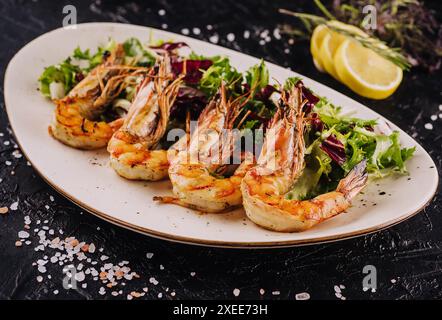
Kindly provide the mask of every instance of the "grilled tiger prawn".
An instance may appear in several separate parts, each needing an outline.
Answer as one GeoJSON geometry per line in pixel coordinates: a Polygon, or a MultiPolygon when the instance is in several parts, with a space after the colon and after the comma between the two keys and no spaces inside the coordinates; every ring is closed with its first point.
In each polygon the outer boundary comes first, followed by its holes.
{"type": "Polygon", "coordinates": [[[103,63],[95,68],[81,81],[73,88],[65,98],[55,101],[56,107],[52,122],[49,127],[49,132],[54,138],[71,147],[82,149],[98,149],[106,146],[113,133],[121,126],[123,120],[119,119],[109,123],[99,120],[101,115],[105,112],[108,105],[129,85],[133,85],[135,81],[135,77],[146,72],[146,68],[139,68],[121,65],[123,63],[124,51],[121,45],[119,45],[105,57],[103,63]]]}
{"type": "Polygon", "coordinates": [[[139,86],[137,93],[122,126],[112,137],[108,145],[108,151],[110,155],[110,163],[113,169],[120,175],[128,179],[137,180],[157,181],[166,178],[169,166],[166,150],[157,149],[157,145],[165,133],[169,119],[170,110],[177,96],[182,80],[181,76],[174,80],[172,75],[170,58],[166,55],[160,61],[158,73],[148,75],[139,86]]]}
{"type": "Polygon", "coordinates": [[[171,203],[206,212],[225,212],[241,205],[242,201],[240,186],[241,181],[246,172],[255,163],[252,155],[246,153],[241,164],[229,178],[221,176],[228,167],[228,160],[232,154],[234,142],[238,137],[233,134],[234,124],[247,100],[242,97],[233,100],[227,99],[224,85],[221,85],[219,97],[215,97],[207,106],[199,117],[197,130],[192,134],[187,148],[178,153],[169,168],[169,175],[173,188],[173,192],[176,197],[154,197],[154,200],[164,203],[171,203]]]}
{"type": "Polygon", "coordinates": [[[301,89],[295,88],[288,94],[283,92],[282,98],[284,105],[278,111],[273,118],[266,136],[263,148],[258,160],[257,166],[248,171],[241,183],[241,187],[243,198],[243,203],[247,216],[258,225],[271,230],[286,232],[302,231],[310,228],[319,223],[344,211],[350,206],[350,202],[365,186],[367,182],[366,161],[364,160],[353,168],[339,183],[335,191],[320,195],[310,200],[287,199],[285,195],[289,192],[294,183],[301,174],[305,165],[304,160],[305,143],[304,138],[304,128],[305,122],[303,112],[304,102],[302,100],[301,89]]]}

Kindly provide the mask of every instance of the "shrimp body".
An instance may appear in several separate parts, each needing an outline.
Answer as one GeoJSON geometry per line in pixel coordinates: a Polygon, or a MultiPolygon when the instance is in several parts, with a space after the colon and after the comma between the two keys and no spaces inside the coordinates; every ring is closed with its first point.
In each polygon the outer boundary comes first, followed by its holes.
{"type": "Polygon", "coordinates": [[[107,123],[103,121],[97,121],[89,120],[82,115],[80,105],[67,99],[63,99],[57,103],[52,123],[49,127],[49,133],[56,139],[69,146],[80,149],[98,149],[106,146],[113,133],[121,126],[122,122],[120,119],[110,123],[107,123]]]}
{"type": "Polygon", "coordinates": [[[118,65],[123,62],[124,51],[121,45],[118,45],[106,59],[104,63],[98,66],[94,69],[78,84],[71,91],[65,98],[55,101],[56,105],[53,120],[49,127],[49,133],[55,138],[65,144],[72,147],[82,149],[97,149],[106,146],[113,133],[121,126],[122,120],[118,119],[110,123],[98,120],[110,102],[115,99],[128,84],[126,77],[139,71],[133,71],[130,67],[118,65]]]}
{"type": "Polygon", "coordinates": [[[304,168],[304,155],[305,145],[303,136],[304,132],[304,124],[300,89],[293,89],[288,99],[284,98],[286,104],[285,109],[277,112],[271,123],[257,166],[248,171],[241,184],[243,203],[247,216],[258,225],[271,230],[285,232],[296,232],[306,230],[321,222],[346,210],[351,205],[351,201],[367,183],[366,161],[361,162],[353,168],[346,177],[341,180],[336,190],[316,197],[309,200],[297,200],[287,199],[286,196],[304,168]]]}
{"type": "Polygon", "coordinates": [[[155,197],[155,200],[159,200],[164,203],[172,203],[193,209],[205,212],[211,212],[215,213],[228,211],[242,205],[242,196],[240,188],[241,182],[247,170],[254,165],[253,159],[249,158],[241,163],[232,176],[225,178],[215,177],[203,163],[181,163],[171,166],[169,170],[169,176],[173,186],[173,192],[176,197],[155,197]]]}
{"type": "Polygon", "coordinates": [[[110,163],[113,169],[121,176],[132,180],[141,180],[154,181],[161,180],[167,177],[169,164],[166,150],[158,149],[157,146],[159,141],[165,134],[169,117],[170,109],[176,99],[181,81],[181,77],[172,81],[170,73],[170,61],[168,57],[165,57],[160,64],[158,73],[152,81],[150,76],[146,77],[139,87],[135,98],[125,119],[123,126],[114,134],[109,142],[107,150],[110,154],[110,163]]]}
{"type": "Polygon", "coordinates": [[[198,128],[190,138],[188,148],[178,153],[169,168],[169,177],[173,186],[174,197],[157,197],[153,199],[165,203],[171,203],[205,212],[225,212],[241,205],[242,199],[240,188],[241,181],[248,169],[254,164],[254,158],[248,154],[230,177],[224,177],[220,175],[228,166],[224,160],[231,155],[231,141],[236,138],[231,135],[233,123],[242,106],[238,101],[227,101],[224,88],[222,85],[220,98],[212,100],[203,111],[198,120],[198,128]],[[223,133],[222,134],[223,129],[228,129],[223,133]]]}
{"type": "Polygon", "coordinates": [[[161,180],[167,177],[169,164],[167,158],[167,152],[164,150],[149,150],[144,143],[133,141],[133,137],[126,132],[121,130],[116,132],[111,139],[108,145],[108,151],[111,152],[110,161],[111,167],[121,176],[127,179],[134,180],[156,181],[161,180]]]}

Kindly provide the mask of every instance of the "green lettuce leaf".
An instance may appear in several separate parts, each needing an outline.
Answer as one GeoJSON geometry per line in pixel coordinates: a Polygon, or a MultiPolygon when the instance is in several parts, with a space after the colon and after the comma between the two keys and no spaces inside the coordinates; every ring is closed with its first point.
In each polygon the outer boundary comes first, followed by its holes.
{"type": "Polygon", "coordinates": [[[250,88],[251,89],[253,89],[254,93],[258,92],[266,87],[269,83],[269,73],[267,68],[263,60],[261,60],[260,63],[253,66],[245,72],[245,78],[246,82],[250,88]]]}
{"type": "Polygon", "coordinates": [[[142,66],[147,67],[154,65],[156,60],[155,56],[145,48],[139,39],[135,38],[129,38],[123,43],[123,47],[125,52],[126,58],[125,64],[132,65],[142,66]]]}
{"type": "Polygon", "coordinates": [[[70,91],[74,86],[77,82],[76,80],[76,76],[78,73],[82,73],[81,69],[77,66],[72,64],[70,57],[60,64],[47,67],[39,78],[40,88],[41,93],[46,97],[51,98],[50,86],[52,82],[59,83],[63,85],[66,93],[70,91]]]}
{"type": "Polygon", "coordinates": [[[203,74],[199,84],[199,89],[204,92],[208,96],[212,96],[216,94],[221,85],[222,80],[226,83],[227,88],[234,92],[236,91],[236,87],[240,86],[243,75],[236,70],[230,63],[229,59],[225,57],[220,57],[213,61],[213,65],[208,68],[203,74]]]}

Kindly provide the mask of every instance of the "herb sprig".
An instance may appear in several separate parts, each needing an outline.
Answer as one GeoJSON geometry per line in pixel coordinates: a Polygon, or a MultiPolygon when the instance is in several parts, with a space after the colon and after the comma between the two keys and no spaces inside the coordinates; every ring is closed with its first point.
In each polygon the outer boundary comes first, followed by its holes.
{"type": "MultiPolygon", "coordinates": [[[[410,62],[407,59],[402,53],[400,48],[390,48],[384,41],[372,36],[363,36],[353,31],[342,28],[332,23],[334,17],[330,13],[326,14],[327,18],[311,14],[295,12],[284,9],[280,9],[279,11],[284,14],[294,16],[301,19],[306,27],[311,30],[312,24],[315,26],[322,24],[326,25],[331,30],[355,40],[365,47],[374,51],[386,59],[390,61],[399,67],[404,70],[409,70],[411,66],[410,62]]],[[[318,5],[318,3],[323,6],[319,1],[315,1],[318,5]]]]}

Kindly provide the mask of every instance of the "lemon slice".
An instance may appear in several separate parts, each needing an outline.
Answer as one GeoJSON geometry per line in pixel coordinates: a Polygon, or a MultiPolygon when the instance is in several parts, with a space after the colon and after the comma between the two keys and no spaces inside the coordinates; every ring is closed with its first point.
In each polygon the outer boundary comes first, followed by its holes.
{"type": "Polygon", "coordinates": [[[322,72],[325,72],[321,59],[320,54],[320,47],[325,35],[328,33],[328,28],[324,25],[322,24],[317,26],[314,30],[312,34],[310,45],[310,50],[313,57],[313,61],[317,69],[322,72]]]}
{"type": "Polygon", "coordinates": [[[345,39],[345,37],[333,31],[327,30],[327,34],[324,37],[320,47],[320,57],[322,64],[323,68],[331,75],[338,80],[340,80],[338,75],[334,67],[334,55],[336,51],[340,45],[345,39]]]}
{"type": "Polygon", "coordinates": [[[347,39],[339,46],[334,58],[334,67],[341,81],[358,94],[362,96],[374,99],[384,99],[391,95],[397,88],[402,80],[403,74],[402,69],[373,51],[364,47],[359,43],[353,40],[347,39]]]}
{"type": "MultiPolygon", "coordinates": [[[[340,81],[339,76],[335,69],[334,64],[334,56],[338,48],[347,38],[346,36],[334,31],[333,31],[326,27],[325,33],[319,47],[320,55],[322,64],[325,70],[335,78],[340,81]]],[[[335,26],[334,27],[354,33],[364,37],[368,36],[366,33],[357,27],[340,22],[340,21],[333,20],[328,23],[331,27],[335,26]]]]}

